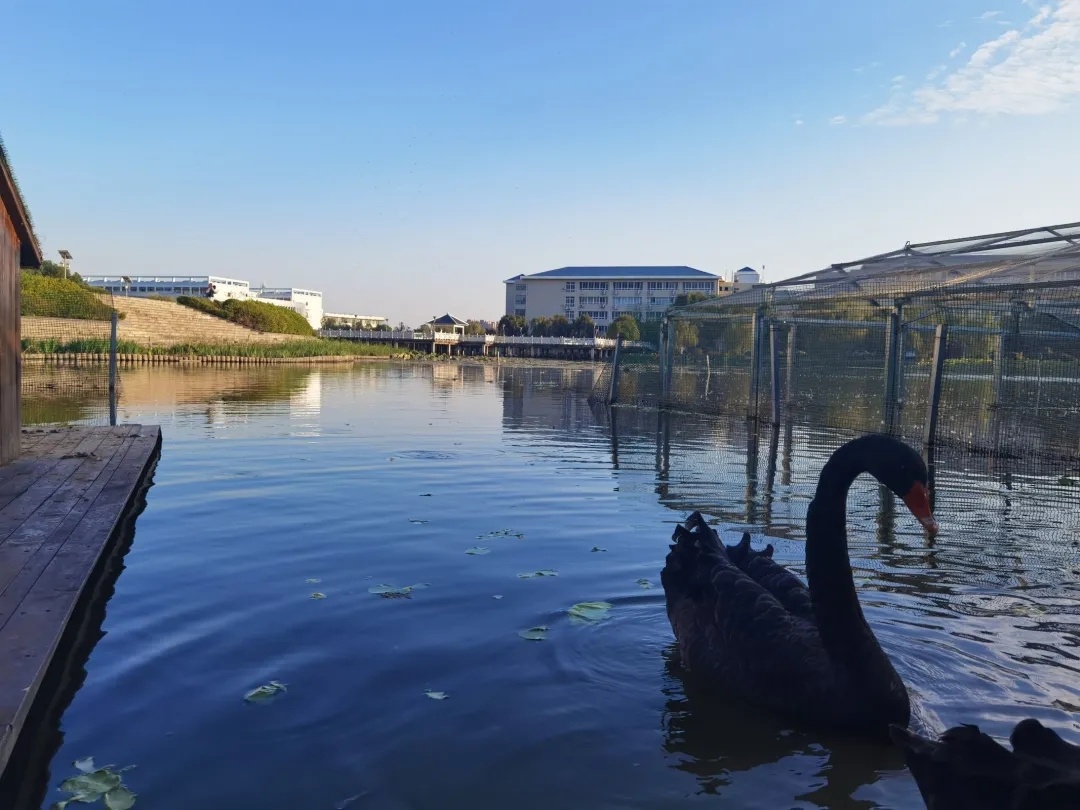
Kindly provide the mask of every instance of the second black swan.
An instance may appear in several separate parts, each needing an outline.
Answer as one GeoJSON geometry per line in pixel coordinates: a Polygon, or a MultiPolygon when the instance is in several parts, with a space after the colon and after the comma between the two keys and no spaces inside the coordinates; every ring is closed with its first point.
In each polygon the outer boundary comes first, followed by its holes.
{"type": "Polygon", "coordinates": [[[937,531],[929,500],[927,467],[920,456],[905,443],[883,434],[869,434],[845,443],[834,452],[823,467],[806,519],[806,566],[808,586],[772,559],[772,545],[761,551],[752,551],[748,533],[738,545],[726,546],[697,511],[676,528],[661,576],[669,619],[684,668],[693,676],[736,698],[749,701],[810,725],[855,730],[887,736],[889,724],[908,725],[911,707],[906,687],[863,616],[849,562],[846,529],[846,503],[849,487],[859,475],[867,472],[901,498],[929,534],[937,531]]]}

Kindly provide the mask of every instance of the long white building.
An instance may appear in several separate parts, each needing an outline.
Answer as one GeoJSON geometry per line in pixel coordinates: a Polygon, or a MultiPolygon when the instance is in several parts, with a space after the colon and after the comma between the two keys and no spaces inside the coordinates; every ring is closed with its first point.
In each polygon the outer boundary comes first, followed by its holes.
{"type": "Polygon", "coordinates": [[[83,280],[88,284],[106,289],[118,296],[142,296],[158,295],[172,297],[180,296],[209,297],[217,301],[232,299],[259,301],[291,309],[302,315],[315,330],[322,327],[323,310],[322,293],[317,291],[293,288],[251,288],[248,281],[213,275],[196,276],[83,276],[83,280]]]}
{"type": "Polygon", "coordinates": [[[582,314],[588,315],[598,326],[606,326],[623,314],[630,314],[640,321],[660,320],[677,295],[697,292],[712,295],[728,293],[734,290],[737,282],[728,282],[716,275],[687,266],[602,266],[598,267],[565,267],[528,275],[522,274],[506,280],[506,314],[523,316],[528,319],[561,315],[573,320],[582,314]]]}

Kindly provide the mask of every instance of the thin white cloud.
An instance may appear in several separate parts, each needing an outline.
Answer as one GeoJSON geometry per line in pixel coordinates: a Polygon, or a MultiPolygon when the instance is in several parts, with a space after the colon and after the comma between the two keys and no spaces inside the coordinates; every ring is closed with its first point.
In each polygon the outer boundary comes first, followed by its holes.
{"type": "Polygon", "coordinates": [[[804,120],[802,119],[795,119],[794,124],[797,126],[803,126],[804,124],[804,120]]]}
{"type": "Polygon", "coordinates": [[[902,74],[893,77],[892,82],[894,85],[903,84],[906,80],[906,76],[902,74]]]}
{"type": "Polygon", "coordinates": [[[837,115],[830,119],[830,125],[841,125],[846,123],[847,119],[846,115],[837,115]]]}
{"type": "Polygon", "coordinates": [[[979,17],[979,19],[986,21],[994,19],[996,17],[1000,16],[1002,12],[998,10],[991,10],[982,13],[979,17]]]}
{"type": "Polygon", "coordinates": [[[1040,6],[1022,30],[1014,28],[976,47],[964,64],[944,72],[933,71],[924,84],[909,91],[896,86],[888,102],[862,117],[862,123],[895,125],[934,123],[947,115],[958,116],[1003,114],[1008,115],[1040,115],[1061,111],[1080,95],[1080,0],[1057,0],[1052,4],[1040,6]]]}
{"type": "Polygon", "coordinates": [[[966,42],[960,42],[954,49],[949,52],[949,58],[953,59],[960,55],[966,48],[966,42]]]}

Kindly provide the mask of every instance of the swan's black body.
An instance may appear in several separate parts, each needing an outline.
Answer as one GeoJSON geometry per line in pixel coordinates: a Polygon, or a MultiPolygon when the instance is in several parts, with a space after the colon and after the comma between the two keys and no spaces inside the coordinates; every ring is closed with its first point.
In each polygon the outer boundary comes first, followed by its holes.
{"type": "MultiPolygon", "coordinates": [[[[808,587],[772,560],[772,546],[759,553],[751,550],[748,533],[737,546],[725,546],[697,511],[676,532],[661,577],[666,596],[667,611],[684,667],[696,677],[737,698],[750,701],[811,725],[852,729],[885,735],[891,722],[906,726],[910,716],[908,691],[862,615],[848,559],[846,532],[846,499],[849,486],[860,473],[868,472],[907,501],[914,489],[925,494],[926,466],[910,447],[888,436],[873,434],[845,443],[825,463],[807,518],[806,554],[808,587]]],[[[922,520],[932,525],[928,502],[922,520]]]]}
{"type": "Polygon", "coordinates": [[[893,740],[904,751],[905,759],[929,810],[1060,810],[1080,808],[1080,746],[1069,743],[1034,719],[1026,719],[1017,724],[1010,737],[1012,752],[972,725],[962,725],[949,729],[936,741],[925,739],[898,725],[890,729],[893,740]]]}

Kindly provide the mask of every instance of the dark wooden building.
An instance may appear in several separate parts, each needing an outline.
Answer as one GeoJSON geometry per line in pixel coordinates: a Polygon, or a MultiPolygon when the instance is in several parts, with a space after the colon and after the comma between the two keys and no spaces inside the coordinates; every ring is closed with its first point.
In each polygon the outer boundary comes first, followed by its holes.
{"type": "Polygon", "coordinates": [[[21,420],[20,407],[21,372],[20,267],[40,267],[42,256],[28,214],[10,167],[2,142],[0,142],[0,466],[9,463],[20,455],[21,420]]]}

